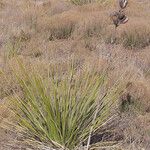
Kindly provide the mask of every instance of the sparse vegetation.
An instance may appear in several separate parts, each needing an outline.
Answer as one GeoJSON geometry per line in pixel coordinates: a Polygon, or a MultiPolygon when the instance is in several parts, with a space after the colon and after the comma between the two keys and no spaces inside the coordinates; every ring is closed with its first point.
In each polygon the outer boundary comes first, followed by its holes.
{"type": "Polygon", "coordinates": [[[124,31],[121,36],[122,36],[123,46],[126,48],[136,49],[136,48],[140,49],[145,48],[145,47],[150,45],[150,30],[146,27],[143,26],[142,29],[140,25],[139,24],[139,28],[135,27],[134,28],[130,28],[130,31],[124,31]]]}
{"type": "Polygon", "coordinates": [[[100,1],[101,0],[70,0],[73,4],[78,5],[82,5],[86,4],[100,1]]]}
{"type": "Polygon", "coordinates": [[[62,26],[50,29],[50,33],[49,40],[60,39],[67,39],[67,38],[71,37],[71,35],[74,29],[74,24],[69,24],[71,25],[67,24],[67,26],[62,27],[64,26],[62,26]]]}
{"type": "Polygon", "coordinates": [[[139,2],[138,0],[130,1],[124,10],[126,15],[129,19],[127,23],[118,27],[115,36],[115,40],[112,42],[115,30],[113,23],[110,19],[110,13],[118,9],[118,4],[113,0],[45,0],[41,1],[25,0],[0,0],[0,18],[1,16],[0,29],[1,33],[0,38],[0,135],[0,149],[4,150],[19,149],[31,149],[39,150],[44,149],[43,145],[47,145],[51,148],[58,147],[69,149],[77,148],[81,149],[85,149],[88,143],[88,149],[104,149],[109,150],[118,149],[125,150],[150,149],[149,143],[150,139],[149,131],[150,103],[150,76],[149,72],[150,64],[150,3],[146,0],[139,2]],[[128,71],[122,80],[124,85],[131,83],[125,89],[114,86],[116,82],[120,85],[118,79],[127,69],[128,71]],[[24,144],[20,141],[26,142],[28,138],[40,142],[41,148],[35,144],[33,148],[28,142],[24,144]],[[97,106],[99,106],[97,118],[93,120],[96,126],[92,126],[92,120],[97,106]],[[13,107],[11,111],[8,106],[13,101],[19,107],[13,107]],[[68,69],[68,62],[71,62],[73,56],[74,61],[72,69],[68,69]],[[19,67],[16,58],[23,61],[24,67],[19,67]],[[99,101],[103,103],[108,102],[104,107],[97,105],[99,101]],[[110,123],[106,121],[112,114],[115,114],[110,123]],[[5,125],[9,122],[14,122],[13,128],[5,125]],[[103,75],[105,68],[108,68],[107,73],[107,77],[103,75]],[[99,98],[104,94],[108,95],[104,99],[99,98]],[[112,93],[109,93],[110,87],[114,87],[112,93]],[[106,112],[106,118],[100,115],[106,112]],[[13,115],[12,110],[17,114],[13,115]],[[20,130],[15,130],[17,126],[20,130]],[[92,130],[92,135],[88,135],[92,130]],[[117,103],[112,104],[118,99],[117,103]],[[127,76],[133,77],[128,79],[127,76]],[[64,115],[70,116],[65,118],[64,115]]]}

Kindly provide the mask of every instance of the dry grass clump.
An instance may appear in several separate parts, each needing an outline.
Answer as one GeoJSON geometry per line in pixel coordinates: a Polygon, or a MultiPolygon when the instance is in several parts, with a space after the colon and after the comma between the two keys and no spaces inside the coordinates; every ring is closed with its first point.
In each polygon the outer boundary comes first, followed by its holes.
{"type": "MultiPolygon", "coordinates": [[[[149,95],[149,87],[146,82],[145,83],[142,79],[140,83],[140,81],[129,82],[128,85],[128,86],[124,94],[122,95],[121,99],[122,103],[121,101],[121,106],[120,108],[121,112],[130,112],[142,114],[149,113],[150,109],[150,104],[149,100],[150,102],[149,95]]],[[[139,78],[138,80],[140,80],[139,78]]]]}
{"type": "Polygon", "coordinates": [[[24,48],[23,47],[20,53],[22,55],[27,57],[28,55],[28,57],[37,58],[41,57],[45,51],[46,47],[45,41],[44,41],[40,38],[38,37],[40,36],[35,36],[37,37],[32,37],[30,41],[27,42],[24,48]]]}
{"type": "Polygon", "coordinates": [[[107,0],[67,0],[76,5],[83,5],[97,2],[101,3],[105,3],[109,1],[107,0]]]}
{"type": "Polygon", "coordinates": [[[150,43],[149,36],[150,29],[148,25],[149,23],[148,19],[150,16],[145,14],[149,14],[149,10],[148,8],[149,4],[146,2],[138,3],[135,1],[130,1],[128,5],[127,10],[125,10],[127,17],[128,15],[129,21],[124,25],[122,25],[118,27],[117,31],[114,31],[109,28],[106,29],[106,43],[111,43],[111,38],[114,36],[116,36],[115,43],[118,44],[124,44],[122,45],[126,48],[135,49],[137,48],[138,49],[143,48],[149,46],[150,43]],[[147,20],[144,19],[147,18],[147,20]]]}
{"type": "Polygon", "coordinates": [[[98,37],[102,38],[105,33],[104,32],[107,25],[108,21],[105,14],[101,14],[100,12],[92,12],[87,14],[87,18],[85,15],[85,19],[84,17],[81,21],[78,21],[77,26],[76,24],[75,30],[73,34],[73,37],[87,38],[90,37],[98,37]]]}
{"type": "Polygon", "coordinates": [[[0,1],[0,9],[2,9],[6,6],[5,5],[3,1],[0,1]]]}
{"type": "Polygon", "coordinates": [[[58,39],[65,39],[69,38],[72,34],[73,32],[73,38],[75,34],[76,37],[86,36],[93,36],[95,35],[100,36],[102,31],[100,30],[105,30],[104,26],[106,26],[109,21],[107,15],[106,16],[105,12],[99,12],[97,8],[95,11],[94,9],[92,13],[90,12],[89,14],[89,10],[86,12],[79,11],[79,8],[74,9],[76,10],[70,10],[66,12],[64,12],[58,15],[58,14],[55,15],[51,17],[45,15],[41,17],[37,17],[36,27],[37,27],[38,32],[43,33],[41,34],[45,33],[45,35],[49,36],[50,41],[51,40],[58,39]]]}
{"type": "Polygon", "coordinates": [[[149,49],[150,47],[147,47],[144,49],[141,50],[143,51],[139,50],[137,51],[134,56],[136,58],[135,63],[135,65],[143,71],[144,76],[149,78],[149,70],[150,66],[149,59],[150,52],[149,49]]]}
{"type": "Polygon", "coordinates": [[[134,22],[134,20],[132,21],[127,25],[126,26],[124,30],[119,34],[121,34],[120,36],[121,40],[120,44],[121,42],[125,48],[130,48],[134,49],[139,48],[137,49],[144,48],[150,45],[150,27],[148,26],[149,22],[143,22],[143,20],[141,20],[141,22],[135,20],[134,22]]]}
{"type": "MultiPolygon", "coordinates": [[[[74,5],[70,2],[62,0],[46,0],[42,1],[24,0],[3,0],[4,7],[0,9],[1,13],[0,30],[2,34],[0,36],[0,104],[17,95],[22,96],[22,90],[13,75],[13,70],[18,70],[17,74],[23,79],[25,74],[21,74],[15,58],[17,57],[21,58],[28,74],[35,72],[43,77],[44,81],[47,79],[48,73],[47,68],[56,68],[58,76],[67,72],[67,65],[69,60],[73,57],[76,70],[78,73],[86,68],[95,68],[96,72],[101,71],[108,67],[109,68],[107,81],[109,86],[113,85],[114,81],[118,80],[118,76],[128,68],[131,66],[128,73],[135,76],[136,80],[129,80],[130,86],[127,87],[120,99],[119,108],[121,108],[119,114],[121,118],[118,120],[122,126],[116,127],[121,130],[123,146],[117,146],[125,150],[127,149],[134,150],[145,148],[150,149],[149,146],[145,147],[142,145],[149,143],[148,128],[150,105],[149,101],[150,74],[149,67],[150,69],[150,29],[149,25],[150,13],[150,3],[145,0],[141,2],[136,2],[139,0],[130,1],[125,11],[126,15],[129,17],[129,21],[125,24],[119,26],[116,33],[113,25],[109,17],[109,13],[119,8],[116,1],[112,0],[95,3],[91,3],[80,6],[74,5]],[[110,42],[115,33],[116,39],[114,43],[110,42]],[[133,125],[129,130],[128,125],[131,121],[133,125]],[[135,149],[133,145],[138,145],[135,149]],[[57,66],[61,66],[61,69],[57,66]]],[[[4,104],[1,115],[5,118],[5,114],[7,111],[6,105],[4,104]]],[[[2,145],[2,149],[10,149],[10,146],[5,147],[5,141],[2,145]]],[[[40,95],[36,94],[37,100],[39,100],[40,95]]],[[[11,135],[12,139],[17,135],[11,135]]],[[[2,141],[4,136],[0,140],[0,146],[2,141]]],[[[8,132],[6,139],[10,136],[8,132]]],[[[119,109],[112,109],[116,112],[119,109]]],[[[2,135],[4,130],[0,131],[2,135]]],[[[44,83],[43,87],[46,88],[44,83]]],[[[77,92],[82,92],[78,90],[77,92]]]]}
{"type": "Polygon", "coordinates": [[[17,55],[21,54],[22,49],[23,49],[25,48],[27,43],[30,41],[31,37],[29,33],[25,33],[22,29],[19,33],[18,31],[18,34],[10,36],[10,37],[9,39],[5,45],[5,50],[4,54],[5,52],[4,56],[5,54],[6,59],[8,58],[15,57],[13,56],[17,55]]]}
{"type": "Polygon", "coordinates": [[[133,82],[129,82],[126,91],[125,96],[124,94],[121,98],[122,102],[121,109],[121,119],[119,124],[119,128],[123,133],[124,138],[123,143],[123,148],[126,149],[132,150],[133,149],[140,149],[144,148],[145,149],[149,149],[149,143],[150,135],[148,130],[149,126],[149,114],[150,116],[149,109],[150,105],[149,100],[149,84],[146,80],[144,83],[144,79],[140,78],[142,79],[138,79],[133,82]]]}
{"type": "Polygon", "coordinates": [[[68,38],[72,35],[73,38],[96,36],[101,36],[103,30],[105,30],[105,27],[107,23],[106,15],[102,15],[102,14],[97,12],[89,13],[87,14],[75,11],[68,11],[68,13],[64,13],[61,15],[57,16],[57,15],[48,20],[48,22],[45,25],[47,26],[47,24],[49,21],[50,26],[48,27],[42,26],[45,28],[50,35],[49,39],[64,39],[68,38]]]}
{"type": "Polygon", "coordinates": [[[66,39],[70,37],[74,29],[75,25],[72,23],[71,23],[66,26],[65,24],[64,26],[62,25],[55,27],[49,30],[50,34],[48,39],[51,41],[51,40],[58,39],[66,39]]]}
{"type": "Polygon", "coordinates": [[[105,34],[103,34],[104,36],[103,35],[104,40],[106,43],[107,44],[111,43],[111,40],[114,35],[114,34],[116,35],[115,40],[115,44],[123,45],[124,48],[131,49],[142,49],[149,46],[150,44],[150,27],[148,26],[149,22],[150,21],[144,21],[143,23],[143,19],[141,19],[140,23],[138,18],[138,20],[133,18],[133,21],[131,17],[129,21],[129,22],[123,26],[123,25],[118,27],[118,29],[115,33],[112,27],[106,27],[104,31],[105,34]]]}
{"type": "Polygon", "coordinates": [[[140,2],[134,1],[129,1],[129,2],[127,10],[127,14],[128,14],[132,17],[136,17],[134,18],[140,17],[141,19],[144,18],[146,19],[144,21],[150,17],[149,10],[150,3],[147,1],[145,0],[140,2]]]}
{"type": "Polygon", "coordinates": [[[83,13],[84,13],[88,12],[86,13],[93,12],[97,12],[102,11],[100,12],[105,11],[106,11],[106,8],[108,8],[110,9],[106,12],[111,11],[112,8],[113,10],[116,4],[116,2],[112,0],[106,1],[108,0],[104,1],[100,3],[92,3],[78,7],[77,6],[77,10],[83,13]]]}
{"type": "Polygon", "coordinates": [[[147,115],[138,115],[136,118],[135,115],[127,115],[123,117],[125,119],[120,122],[122,122],[119,127],[121,128],[122,126],[124,137],[125,135],[124,140],[123,146],[125,150],[128,149],[126,150],[149,149],[149,142],[150,138],[149,131],[149,116],[150,114],[145,114],[147,115]]]}
{"type": "MultiPolygon", "coordinates": [[[[1,105],[0,105],[0,125],[3,122],[3,119],[8,119],[11,116],[11,112],[10,109],[8,108],[9,107],[9,102],[7,101],[8,100],[7,98],[9,97],[5,98],[5,100],[4,101],[1,101],[1,105]],[[7,100],[6,100],[7,99],[7,100]]],[[[0,127],[1,128],[1,126],[0,127]]]]}
{"type": "Polygon", "coordinates": [[[19,90],[17,86],[14,82],[14,78],[9,74],[10,72],[11,71],[7,71],[8,75],[6,77],[3,71],[0,75],[0,84],[1,82],[0,87],[0,100],[1,100],[8,96],[13,94],[12,88],[13,89],[17,92],[18,90],[19,92],[19,90]]]}
{"type": "Polygon", "coordinates": [[[69,1],[76,5],[82,5],[94,2],[96,0],[71,0],[69,1]]]}
{"type": "Polygon", "coordinates": [[[62,13],[71,9],[75,7],[70,3],[66,1],[61,1],[63,0],[59,1],[61,0],[53,0],[51,3],[51,9],[49,9],[49,13],[47,14],[53,15],[62,13]]]}
{"type": "Polygon", "coordinates": [[[41,19],[38,25],[38,31],[40,31],[40,33],[44,32],[49,38],[49,40],[60,39],[65,39],[69,38],[74,30],[75,26],[76,22],[77,24],[78,19],[80,19],[80,14],[77,12],[71,11],[68,13],[64,13],[60,15],[54,15],[54,16],[50,18],[46,17],[45,19],[45,17],[41,18],[41,19]]]}

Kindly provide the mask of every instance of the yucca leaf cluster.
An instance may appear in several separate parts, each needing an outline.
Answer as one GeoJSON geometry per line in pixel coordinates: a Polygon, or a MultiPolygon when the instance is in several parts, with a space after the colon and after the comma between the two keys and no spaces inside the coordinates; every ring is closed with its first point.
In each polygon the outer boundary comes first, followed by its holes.
{"type": "Polygon", "coordinates": [[[74,65],[71,65],[68,70],[61,74],[56,72],[52,69],[48,73],[48,78],[43,77],[36,73],[27,73],[25,68],[21,65],[20,69],[23,75],[16,74],[17,79],[22,90],[23,96],[16,96],[13,109],[18,119],[18,123],[26,134],[33,137],[33,138],[45,143],[51,143],[49,144],[60,148],[74,149],[87,139],[90,133],[95,131],[108,119],[112,105],[116,100],[119,92],[118,88],[114,88],[109,91],[102,93],[105,89],[107,77],[106,72],[100,74],[99,72],[86,70],[78,71],[75,70],[74,65]]]}

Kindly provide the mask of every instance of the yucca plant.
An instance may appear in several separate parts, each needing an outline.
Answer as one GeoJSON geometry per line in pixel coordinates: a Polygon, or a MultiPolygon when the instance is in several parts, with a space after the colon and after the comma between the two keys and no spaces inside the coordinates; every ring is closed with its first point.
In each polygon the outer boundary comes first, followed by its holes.
{"type": "Polygon", "coordinates": [[[44,78],[36,73],[29,74],[20,62],[19,68],[21,75],[18,73],[15,75],[21,87],[23,94],[14,98],[12,110],[16,115],[18,120],[18,124],[23,130],[25,134],[35,139],[45,143],[49,143],[51,147],[53,146],[65,149],[74,149],[78,147],[83,142],[87,140],[89,146],[91,133],[93,133],[103,125],[107,121],[110,116],[110,111],[113,105],[122,89],[120,86],[120,84],[108,90],[106,90],[107,77],[106,72],[101,74],[95,71],[76,71],[73,63],[65,73],[58,73],[51,68],[53,71],[48,71],[48,77],[44,78]]]}

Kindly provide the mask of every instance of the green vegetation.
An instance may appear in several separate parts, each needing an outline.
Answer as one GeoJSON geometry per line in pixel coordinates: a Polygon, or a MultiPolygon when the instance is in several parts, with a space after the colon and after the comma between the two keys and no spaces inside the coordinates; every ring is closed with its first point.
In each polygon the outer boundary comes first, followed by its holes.
{"type": "Polygon", "coordinates": [[[18,80],[23,92],[23,96],[17,96],[13,102],[14,106],[12,109],[15,113],[18,119],[19,124],[24,130],[26,134],[31,136],[41,141],[50,143],[54,146],[64,148],[73,149],[79,146],[83,142],[88,139],[90,133],[95,131],[101,127],[108,119],[110,115],[111,108],[118,98],[122,88],[121,88],[120,84],[112,88],[108,91],[102,93],[106,87],[107,80],[106,73],[99,74],[98,72],[83,71],[79,73],[76,71],[74,65],[71,65],[67,71],[63,74],[58,73],[54,70],[49,72],[49,78],[44,78],[39,75],[35,73],[27,74],[26,70],[20,63],[21,74],[15,74],[18,80]]]}
{"type": "Polygon", "coordinates": [[[116,29],[112,19],[113,11],[119,11],[119,6],[117,1],[111,0],[46,0],[42,1],[36,0],[0,0],[1,21],[0,26],[1,33],[0,38],[0,149],[8,150],[13,149],[31,149],[36,150],[57,149],[74,149],[83,150],[105,149],[114,150],[145,149],[150,149],[150,136],[149,132],[150,114],[150,73],[149,69],[150,63],[150,3],[146,0],[139,2],[139,0],[129,1],[127,8],[123,11],[129,19],[126,23],[121,19],[122,24],[116,29]],[[72,55],[75,61],[69,67],[67,61],[72,59],[72,55]],[[17,62],[16,58],[21,59],[23,64],[17,62]],[[107,72],[102,72],[107,68],[107,72]]]}

